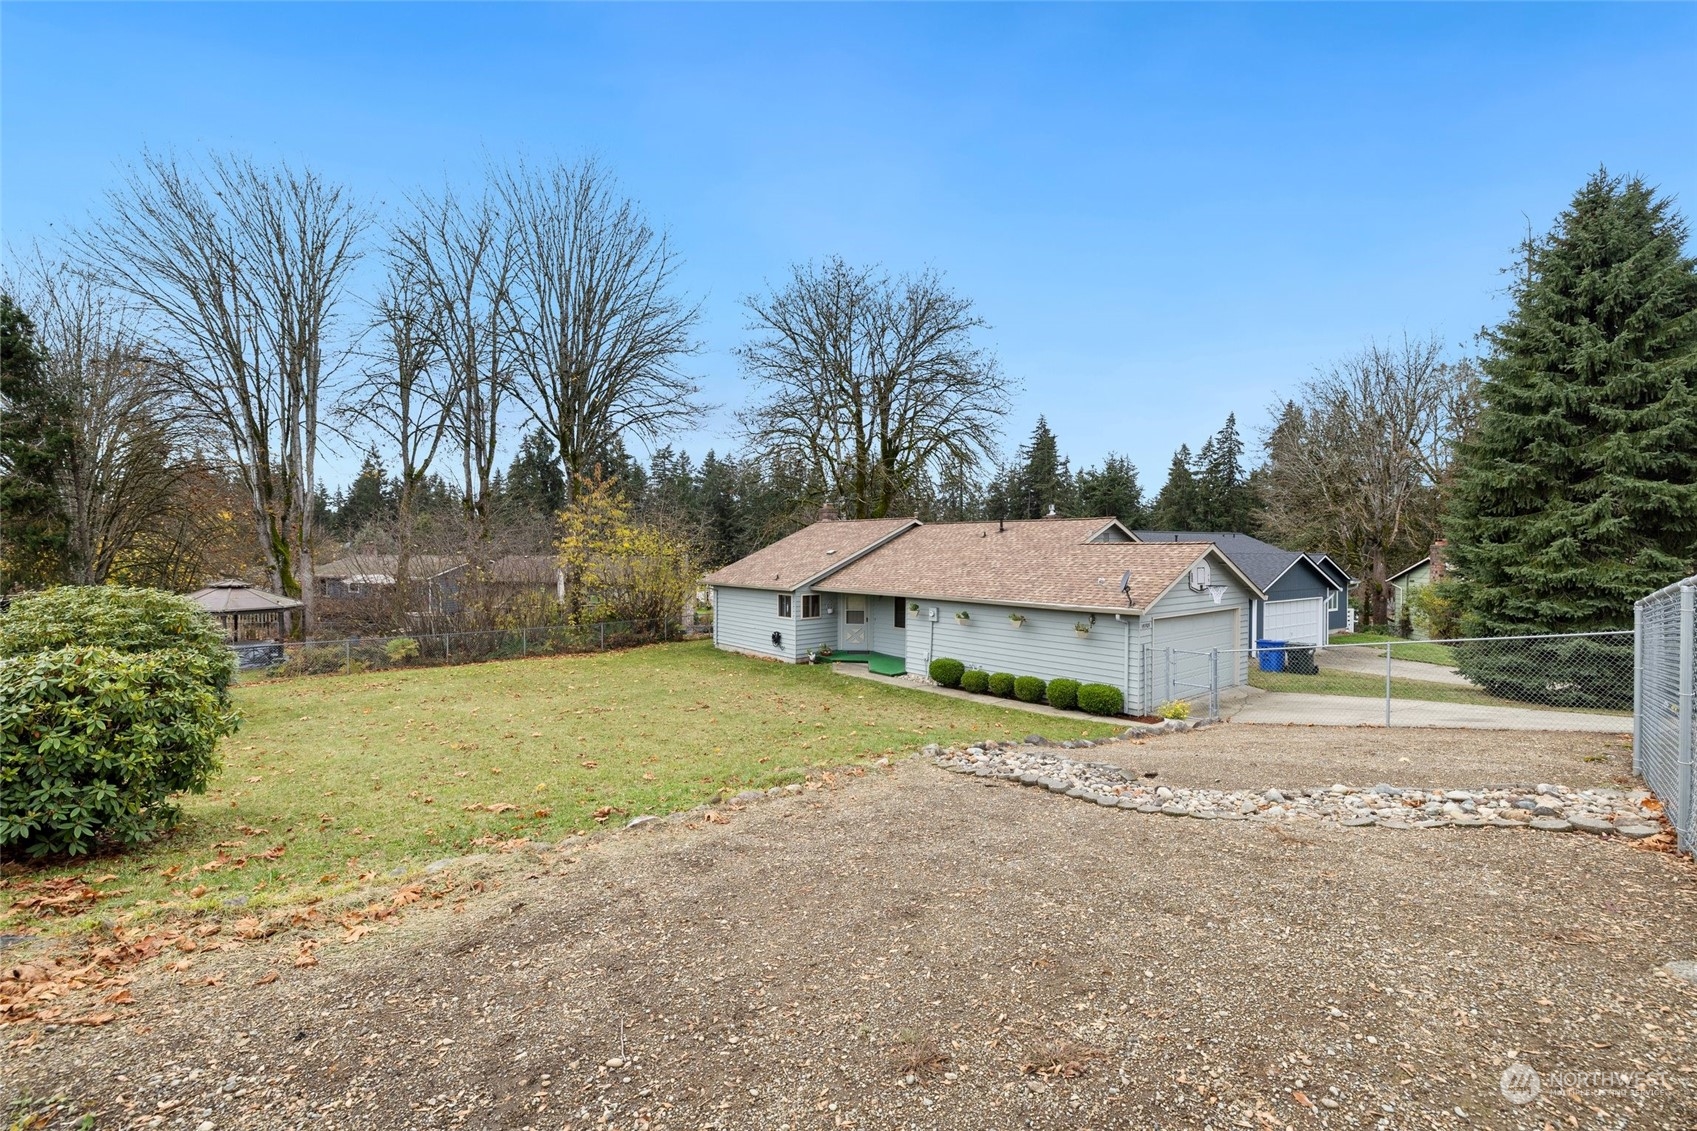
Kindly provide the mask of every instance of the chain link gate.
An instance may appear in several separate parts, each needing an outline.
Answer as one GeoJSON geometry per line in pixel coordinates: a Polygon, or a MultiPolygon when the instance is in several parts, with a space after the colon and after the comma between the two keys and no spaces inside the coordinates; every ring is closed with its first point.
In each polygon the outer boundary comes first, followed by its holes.
{"type": "Polygon", "coordinates": [[[1635,769],[1660,799],[1677,836],[1680,851],[1697,851],[1697,807],[1694,803],[1694,715],[1697,711],[1697,579],[1695,575],[1637,601],[1634,607],[1636,635],[1633,760],[1635,769]]]}

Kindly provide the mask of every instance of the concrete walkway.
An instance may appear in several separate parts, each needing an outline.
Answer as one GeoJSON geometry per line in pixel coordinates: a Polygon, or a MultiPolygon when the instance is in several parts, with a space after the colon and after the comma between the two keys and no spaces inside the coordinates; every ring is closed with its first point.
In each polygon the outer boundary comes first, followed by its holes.
{"type": "MultiPolygon", "coordinates": [[[[1630,716],[1435,702],[1392,698],[1391,726],[1410,727],[1531,731],[1554,731],[1629,734],[1633,725],[1630,716]]],[[[1300,693],[1262,692],[1222,698],[1221,715],[1235,723],[1339,726],[1385,726],[1385,705],[1382,699],[1300,693]]]]}
{"type": "MultiPolygon", "coordinates": [[[[1385,674],[1385,658],[1380,646],[1333,646],[1316,652],[1316,664],[1324,672],[1337,672],[1376,676],[1382,679],[1385,674]]],[[[1438,664],[1396,659],[1393,649],[1391,672],[1393,678],[1423,681],[1461,687],[1475,686],[1457,671],[1438,664]]]]}

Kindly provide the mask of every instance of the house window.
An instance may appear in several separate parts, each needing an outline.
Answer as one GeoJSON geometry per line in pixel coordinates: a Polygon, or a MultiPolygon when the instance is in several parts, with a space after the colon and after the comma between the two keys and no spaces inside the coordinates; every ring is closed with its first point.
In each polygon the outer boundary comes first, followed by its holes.
{"type": "Polygon", "coordinates": [[[818,618],[821,614],[820,594],[807,594],[802,597],[802,608],[801,615],[804,619],[811,618],[818,618]]]}
{"type": "Polygon", "coordinates": [[[899,598],[893,601],[894,607],[894,627],[897,629],[905,629],[906,625],[907,610],[906,603],[899,598]]]}
{"type": "Polygon", "coordinates": [[[1338,590],[1329,590],[1326,606],[1327,610],[1333,612],[1337,611],[1339,607],[1340,594],[1338,590]]]}
{"type": "Polygon", "coordinates": [[[780,594],[777,599],[778,601],[778,616],[784,618],[790,618],[792,615],[792,597],[788,594],[780,594]]]}

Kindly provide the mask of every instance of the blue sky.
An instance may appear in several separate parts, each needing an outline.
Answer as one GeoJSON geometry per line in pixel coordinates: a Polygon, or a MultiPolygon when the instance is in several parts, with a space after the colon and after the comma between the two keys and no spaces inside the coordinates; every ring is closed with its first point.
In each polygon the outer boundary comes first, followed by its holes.
{"type": "Polygon", "coordinates": [[[729,351],[744,335],[740,298],[784,277],[789,263],[834,254],[899,270],[935,266],[992,323],[983,340],[1025,386],[1008,424],[1010,449],[1044,412],[1077,465],[1116,450],[1132,455],[1153,491],[1178,443],[1198,444],[1233,410],[1253,437],[1276,394],[1371,338],[1436,332],[1460,350],[1504,309],[1502,270],[1528,221],[1541,231],[1597,166],[1642,174],[1694,210],[1697,172],[1697,6],[764,5],[0,4],[0,233],[13,249],[82,221],[140,148],[231,149],[310,163],[383,206],[414,188],[473,181],[486,157],[599,155],[685,257],[682,286],[704,304],[696,366],[708,397],[726,409],[677,441],[697,453],[731,443],[730,411],[748,395],[729,351]]]}

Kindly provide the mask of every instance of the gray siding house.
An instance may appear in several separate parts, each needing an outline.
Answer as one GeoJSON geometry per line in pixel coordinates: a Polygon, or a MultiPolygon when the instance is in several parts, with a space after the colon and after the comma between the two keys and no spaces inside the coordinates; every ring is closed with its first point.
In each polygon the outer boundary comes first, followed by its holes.
{"type": "Polygon", "coordinates": [[[1265,596],[1253,601],[1251,641],[1265,639],[1324,647],[1334,627],[1334,617],[1340,630],[1347,622],[1347,578],[1341,581],[1313,555],[1285,550],[1248,535],[1222,532],[1198,533],[1139,531],[1135,535],[1144,542],[1179,541],[1204,541],[1213,543],[1265,596]]]}
{"type": "Polygon", "coordinates": [[[1262,594],[1227,557],[1205,541],[1140,544],[1114,519],[1050,519],[1028,521],[931,524],[822,521],[706,578],[715,593],[715,641],[722,647],[795,662],[828,646],[837,657],[866,658],[876,671],[924,674],[933,658],[954,657],[974,669],[1111,684],[1122,689],[1129,714],[1148,714],[1158,702],[1201,694],[1217,661],[1221,688],[1247,682],[1251,603],[1262,594]]]}

